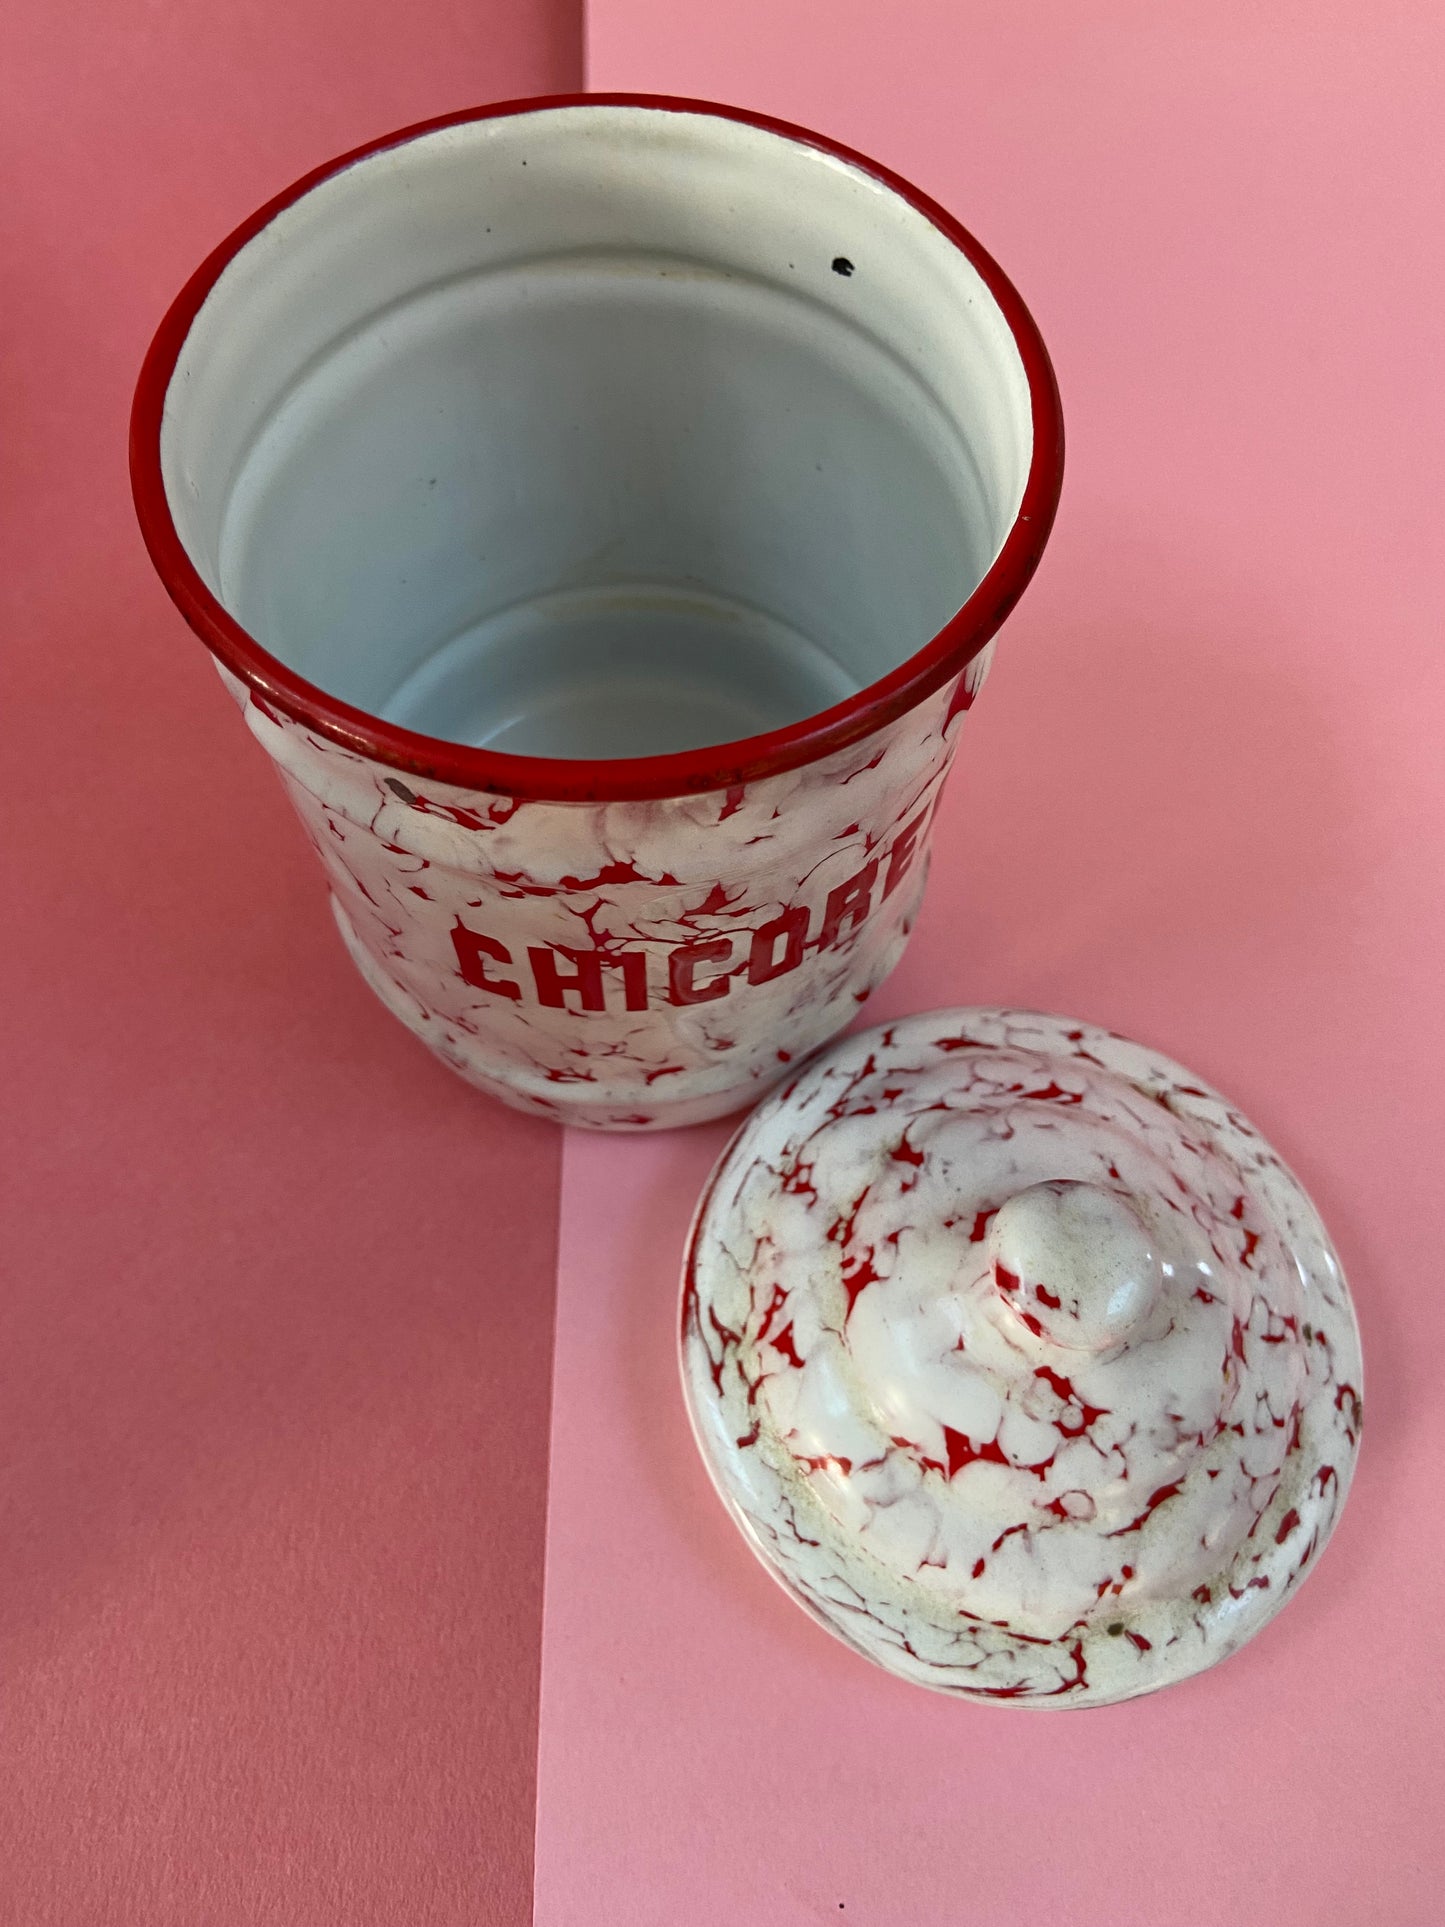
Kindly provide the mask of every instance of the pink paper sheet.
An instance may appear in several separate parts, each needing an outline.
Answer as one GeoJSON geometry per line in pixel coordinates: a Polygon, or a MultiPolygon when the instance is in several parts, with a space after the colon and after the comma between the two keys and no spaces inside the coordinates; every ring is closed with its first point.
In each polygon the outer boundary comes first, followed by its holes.
{"type": "Polygon", "coordinates": [[[1367,1348],[1366,1448],[1350,1510],[1319,1570],[1284,1616],[1224,1667],[1155,1699],[1075,1716],[958,1705],[891,1682],[807,1623],[752,1560],[711,1494],[686,1432],[673,1361],[676,1262],[720,1127],[644,1142],[569,1138],[564,1165],[537,1833],[539,1927],[770,1927],[835,1919],[891,1927],[1163,1927],[1426,1927],[1442,1918],[1445,1782],[1438,1630],[1445,1552],[1437,1479],[1445,1300],[1437,1289],[1444,1028],[1439,991],[1445,699],[1438,527],[1445,435],[1438,357],[1441,25],[1421,9],[1220,5],[839,5],[592,0],[589,82],[734,99],[820,126],[898,166],[953,207],[1014,274],[1055,352],[1071,439],[1064,509],[1040,578],[1009,626],[942,814],[928,905],[910,953],[869,1017],[951,1001],[1030,1002],[1103,1020],[1164,1048],[1231,1092],[1297,1166],[1334,1229],[1357,1293],[1367,1348]]]}
{"type": "Polygon", "coordinates": [[[130,392],[149,333],[191,268],[234,223],[305,168],[382,130],[467,102],[573,82],[563,6],[395,7],[372,0],[227,0],[219,7],[14,0],[0,11],[0,356],[0,723],[5,814],[0,849],[0,1848],[0,1921],[9,1927],[513,1927],[528,1915],[558,1136],[469,1094],[377,1007],[342,954],[316,867],[265,760],[151,572],[133,522],[124,460],[130,392]]]}

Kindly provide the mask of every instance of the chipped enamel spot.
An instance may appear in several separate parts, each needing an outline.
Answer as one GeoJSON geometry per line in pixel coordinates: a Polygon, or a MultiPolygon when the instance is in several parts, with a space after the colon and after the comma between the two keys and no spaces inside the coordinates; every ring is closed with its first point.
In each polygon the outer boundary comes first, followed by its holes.
{"type": "Polygon", "coordinates": [[[696,1224],[683,1300],[682,1373],[695,1431],[715,1483],[754,1549],[791,1594],[840,1638],[902,1677],[965,1696],[1044,1706],[1101,1703],[1156,1689],[1226,1657],[1278,1610],[1329,1536],[1348,1486],[1359,1438],[1360,1358],[1350,1299],[1319,1218],[1288,1170],[1238,1113],[1181,1068],[1107,1032],[1030,1013],[967,1010],[928,1014],[848,1039],[752,1116],[719,1166],[696,1224]]]}

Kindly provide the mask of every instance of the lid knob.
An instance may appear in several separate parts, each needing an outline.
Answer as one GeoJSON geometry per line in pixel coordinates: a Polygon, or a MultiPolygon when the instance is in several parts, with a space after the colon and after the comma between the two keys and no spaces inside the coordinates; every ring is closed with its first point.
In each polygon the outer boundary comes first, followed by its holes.
{"type": "Polygon", "coordinates": [[[1162,1269],[1146,1228],[1132,1202],[1119,1192],[1086,1182],[1061,1180],[1037,1183],[1012,1195],[999,1209],[990,1233],[994,1283],[1001,1301],[1033,1336],[1070,1350],[1100,1354],[1124,1343],[1155,1307],[1162,1287],[1162,1269]]]}

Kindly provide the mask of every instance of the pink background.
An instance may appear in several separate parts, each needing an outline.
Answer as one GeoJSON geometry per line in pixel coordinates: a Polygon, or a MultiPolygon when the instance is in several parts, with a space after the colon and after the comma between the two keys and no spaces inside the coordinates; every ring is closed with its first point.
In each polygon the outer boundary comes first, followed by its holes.
{"type": "Polygon", "coordinates": [[[1445,1299],[1438,1290],[1442,1072],[1440,848],[1445,806],[1439,521],[1445,450],[1438,354],[1441,26],[1425,8],[1160,5],[739,0],[728,6],[592,0],[588,81],[722,97],[816,124],[889,161],[955,209],[1015,276],[1055,355],[1071,441],[1062,515],[1039,578],[1008,628],[943,811],[928,905],[910,953],[870,1017],[946,1001],[1029,1001],[1131,1030],[1224,1085],[1294,1160],[1334,1227],[1357,1292],[1367,1348],[1367,1448],[1338,1539],[1297,1602],[1235,1661],[1160,1698],[1076,1716],[955,1705],[890,1681],[810,1626],[756,1566],[712,1498],[685,1431],[671,1350],[677,1248],[721,1129],[638,1143],[568,1138],[564,1166],[543,1669],[537,1887],[541,1927],[771,1927],[829,1920],[897,1927],[1127,1927],[1431,1927],[1445,1917],[1439,1615],[1445,1560],[1438,1478],[1445,1299]]]}
{"type": "Polygon", "coordinates": [[[1335,1228],[1363,1315],[1370,1415],[1357,1491],[1324,1564],[1290,1611],[1226,1668],[1153,1700],[1073,1718],[958,1706],[893,1684],[813,1629],[754,1566],[709,1492],[685,1432],[671,1351],[677,1248],[720,1130],[567,1143],[558,1209],[558,1137],[476,1100],[377,1012],[334,942],[314,868],[270,775],[149,572],[132,525],[123,469],[128,394],[148,332],[185,274],[226,228],[313,161],[425,113],[574,81],[579,22],[556,0],[384,7],[379,0],[230,0],[220,8],[14,0],[1,25],[0,575],[6,797],[0,1426],[0,1920],[7,1927],[413,1927],[525,1919],[541,1636],[537,1892],[541,1927],[759,1927],[837,1919],[903,1927],[1048,1920],[1058,1927],[1435,1927],[1445,1912],[1437,1604],[1444,1583],[1438,1264],[1442,770],[1439,533],[1445,423],[1438,369],[1441,24],[1409,5],[877,0],[590,0],[589,83],[710,94],[811,122],[899,167],[954,208],[1015,276],[1055,353],[1071,438],[1063,512],[1040,578],[1010,625],[943,813],[926,916],[874,1015],[962,999],[1036,1001],[1135,1031],[1228,1088],[1292,1158],[1335,1228]],[[541,1600],[554,1240],[560,1223],[545,1626],[541,1600]]]}
{"type": "Polygon", "coordinates": [[[476,1100],[377,1010],[337,943],[314,862],[268,768],[151,572],[134,525],[124,462],[129,396],[149,333],[190,269],[229,228],[305,168],[382,130],[467,101],[576,83],[576,22],[548,0],[511,8],[429,0],[419,17],[377,0],[235,0],[185,7],[142,0],[10,0],[0,11],[0,567],[3,759],[0,1132],[0,1920],[8,1927],[387,1927],[524,1920],[528,1909],[558,1141],[554,1133],[476,1100]]]}

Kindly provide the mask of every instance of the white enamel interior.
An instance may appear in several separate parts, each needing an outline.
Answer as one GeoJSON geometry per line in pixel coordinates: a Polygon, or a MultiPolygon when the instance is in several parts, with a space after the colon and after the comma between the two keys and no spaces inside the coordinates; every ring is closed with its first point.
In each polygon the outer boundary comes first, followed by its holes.
{"type": "Polygon", "coordinates": [[[372,155],[299,198],[232,259],[195,319],[168,390],[162,435],[164,484],[182,542],[213,593],[265,647],[313,683],[366,711],[446,739],[550,756],[640,755],[728,741],[813,714],[888,673],[928,641],[974,590],[1016,517],[1033,448],[1029,389],[1007,321],[969,261],[924,216],[870,176],[802,143],[709,115],[602,105],[551,109],[452,127],[372,155]]]}

